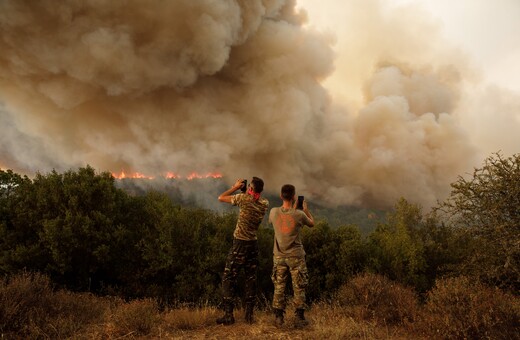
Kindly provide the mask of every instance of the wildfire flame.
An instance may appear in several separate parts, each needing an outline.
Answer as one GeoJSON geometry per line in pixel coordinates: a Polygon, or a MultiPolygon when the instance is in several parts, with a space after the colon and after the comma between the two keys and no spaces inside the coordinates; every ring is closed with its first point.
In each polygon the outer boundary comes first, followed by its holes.
{"type": "MultiPolygon", "coordinates": [[[[168,179],[182,179],[184,178],[188,180],[210,178],[222,178],[222,174],[215,172],[211,172],[204,174],[200,174],[196,172],[193,172],[186,176],[185,177],[179,174],[172,172],[168,172],[161,176],[162,177],[168,179]]],[[[119,173],[112,172],[112,176],[117,179],[124,179],[128,178],[133,179],[146,179],[153,180],[156,176],[150,176],[139,172],[127,173],[123,170],[119,173]]]]}
{"type": "Polygon", "coordinates": [[[211,172],[204,175],[199,174],[195,172],[192,172],[186,177],[188,180],[206,178],[222,178],[222,175],[219,173],[211,172]]]}
{"type": "Polygon", "coordinates": [[[181,177],[181,176],[173,172],[167,172],[165,176],[165,178],[170,179],[180,179],[181,177]]]}
{"type": "Polygon", "coordinates": [[[123,169],[119,174],[115,173],[112,173],[112,176],[117,179],[133,178],[144,179],[154,179],[154,177],[152,176],[148,176],[144,174],[138,172],[130,173],[126,173],[123,169]]]}

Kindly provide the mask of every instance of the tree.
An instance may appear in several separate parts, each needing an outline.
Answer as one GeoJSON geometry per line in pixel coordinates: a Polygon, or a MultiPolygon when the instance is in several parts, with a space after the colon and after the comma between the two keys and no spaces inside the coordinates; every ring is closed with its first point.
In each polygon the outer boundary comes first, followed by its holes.
{"type": "Polygon", "coordinates": [[[356,275],[363,270],[366,260],[366,255],[364,250],[364,246],[360,228],[354,225],[343,225],[334,230],[332,234],[332,241],[337,248],[335,273],[334,287],[338,288],[348,280],[356,275]]]}
{"type": "Polygon", "coordinates": [[[36,205],[36,211],[39,215],[41,226],[40,236],[42,243],[52,255],[52,261],[47,265],[52,274],[62,276],[66,284],[75,289],[89,289],[92,284],[106,280],[105,274],[111,275],[111,270],[105,266],[113,261],[112,247],[113,237],[121,215],[123,192],[114,186],[114,179],[108,171],[97,175],[92,167],[88,166],[74,171],[70,170],[60,175],[54,171],[47,175],[37,175],[34,181],[36,205]]]}
{"type": "Polygon", "coordinates": [[[26,268],[30,270],[35,269],[43,269],[47,262],[49,254],[41,244],[39,237],[39,233],[41,229],[35,208],[34,199],[35,195],[33,183],[27,176],[21,176],[9,170],[5,171],[0,170],[0,273],[10,274],[26,268]]]}
{"type": "Polygon", "coordinates": [[[4,228],[8,229],[12,229],[13,222],[12,219],[12,213],[13,203],[21,190],[22,192],[22,187],[21,187],[31,182],[27,177],[28,176],[23,177],[15,173],[11,170],[0,170],[0,225],[4,228]]]}
{"type": "Polygon", "coordinates": [[[467,179],[461,176],[452,185],[453,189],[448,199],[437,207],[438,211],[445,214],[446,221],[468,236],[471,241],[471,250],[464,262],[463,270],[469,274],[474,275],[487,282],[498,286],[511,289],[518,294],[520,290],[520,153],[506,158],[497,153],[487,158],[481,168],[474,169],[473,176],[467,179]]]}
{"type": "Polygon", "coordinates": [[[420,291],[424,291],[427,286],[425,275],[426,263],[424,256],[424,251],[423,244],[418,232],[423,226],[423,219],[420,208],[418,206],[408,203],[405,199],[401,198],[395,206],[394,212],[388,214],[386,223],[381,223],[369,237],[368,243],[369,253],[369,260],[368,269],[402,283],[416,287],[420,291]]]}
{"type": "Polygon", "coordinates": [[[335,229],[331,228],[328,223],[324,221],[319,221],[314,228],[304,228],[302,235],[302,240],[306,254],[306,259],[309,276],[309,283],[306,292],[310,302],[324,297],[328,297],[350,278],[359,272],[363,266],[364,262],[362,241],[361,234],[358,228],[354,226],[341,226],[335,229]]]}
{"type": "Polygon", "coordinates": [[[457,230],[443,223],[434,212],[425,218],[424,225],[418,232],[423,244],[424,253],[424,257],[427,263],[425,274],[427,282],[426,290],[430,290],[434,286],[437,279],[444,276],[456,276],[460,274],[459,268],[463,258],[468,251],[468,237],[457,230]]]}

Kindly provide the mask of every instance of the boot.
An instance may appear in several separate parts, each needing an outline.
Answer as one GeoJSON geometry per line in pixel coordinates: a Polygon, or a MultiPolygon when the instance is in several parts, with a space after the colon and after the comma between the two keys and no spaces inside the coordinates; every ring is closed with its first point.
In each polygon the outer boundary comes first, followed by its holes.
{"type": "Polygon", "coordinates": [[[296,309],[295,313],[296,317],[296,321],[295,323],[297,327],[303,327],[308,325],[310,323],[305,319],[304,314],[304,309],[296,309]]]}
{"type": "Polygon", "coordinates": [[[245,317],[245,319],[248,324],[252,324],[254,321],[253,315],[254,309],[254,305],[252,304],[246,304],[245,317]]]}
{"type": "Polygon", "coordinates": [[[235,320],[233,314],[233,306],[226,306],[224,309],[225,313],[222,317],[218,318],[217,318],[216,322],[217,324],[228,325],[235,323],[235,320]]]}
{"type": "Polygon", "coordinates": [[[282,309],[276,309],[275,307],[274,311],[275,317],[275,324],[277,327],[281,327],[283,325],[284,321],[284,310],[282,309]]]}

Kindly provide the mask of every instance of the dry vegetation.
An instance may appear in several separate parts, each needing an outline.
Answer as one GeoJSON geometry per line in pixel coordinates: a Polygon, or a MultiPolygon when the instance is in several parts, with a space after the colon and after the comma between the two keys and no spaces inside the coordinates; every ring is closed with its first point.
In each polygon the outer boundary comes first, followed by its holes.
{"type": "Polygon", "coordinates": [[[252,325],[245,323],[242,309],[236,312],[237,323],[231,326],[218,326],[214,321],[221,312],[214,307],[208,305],[197,308],[180,307],[161,311],[154,300],[138,300],[127,302],[117,298],[97,297],[90,295],[53,290],[49,279],[42,275],[25,273],[0,282],[0,330],[2,338],[63,339],[120,339],[124,338],[161,339],[187,338],[192,339],[373,339],[427,339],[436,338],[475,339],[514,339],[519,337],[520,300],[516,297],[471,281],[464,277],[439,281],[435,288],[429,292],[425,303],[419,304],[418,299],[412,290],[376,275],[366,274],[356,277],[341,288],[332,301],[313,304],[307,314],[310,325],[302,329],[295,327],[289,310],[284,328],[274,327],[272,313],[268,310],[256,311],[256,322],[252,325]]]}

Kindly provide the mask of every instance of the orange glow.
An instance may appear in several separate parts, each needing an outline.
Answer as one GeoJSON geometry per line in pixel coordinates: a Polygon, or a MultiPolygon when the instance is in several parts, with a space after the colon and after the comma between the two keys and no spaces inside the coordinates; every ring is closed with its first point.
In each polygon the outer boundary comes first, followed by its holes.
{"type": "Polygon", "coordinates": [[[195,179],[210,178],[222,178],[222,174],[218,173],[211,172],[204,175],[199,174],[195,172],[193,172],[186,177],[189,180],[195,179]]]}
{"type": "Polygon", "coordinates": [[[112,176],[117,179],[133,178],[138,179],[154,179],[154,177],[145,175],[141,173],[137,172],[131,173],[125,173],[122,169],[121,173],[117,174],[118,173],[112,173],[112,176]]]}
{"type": "MultiPolygon", "coordinates": [[[[180,179],[184,178],[188,180],[210,178],[223,178],[222,174],[215,172],[211,172],[204,174],[200,174],[196,172],[193,172],[186,176],[185,177],[176,173],[172,172],[168,172],[161,177],[168,179],[180,179]]],[[[149,176],[139,172],[128,173],[123,170],[119,173],[112,173],[112,176],[117,179],[123,179],[127,178],[136,179],[147,179],[151,180],[155,178],[154,176],[149,176]]]]}
{"type": "Polygon", "coordinates": [[[170,179],[177,179],[181,178],[181,176],[173,172],[167,172],[165,176],[165,178],[170,179]]]}

